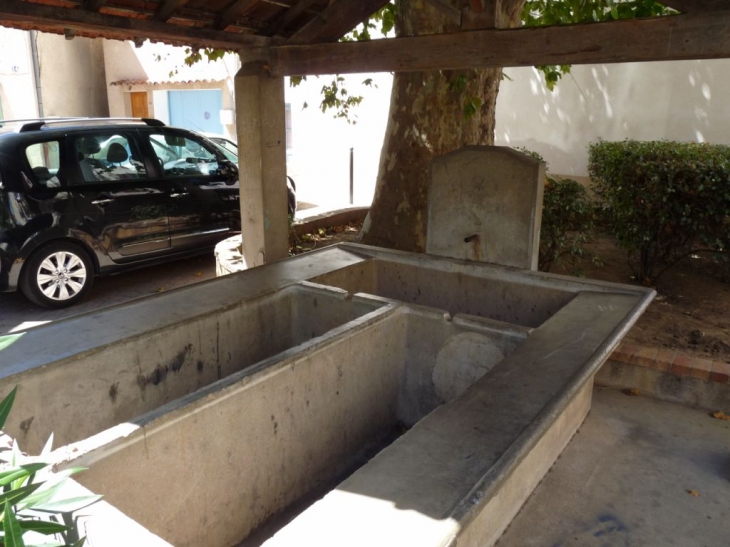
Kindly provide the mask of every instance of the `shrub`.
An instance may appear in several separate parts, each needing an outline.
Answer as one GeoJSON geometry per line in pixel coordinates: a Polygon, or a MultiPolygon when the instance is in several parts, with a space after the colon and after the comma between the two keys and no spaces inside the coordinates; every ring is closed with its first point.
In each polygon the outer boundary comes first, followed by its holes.
{"type": "MultiPolygon", "coordinates": [[[[553,264],[566,261],[574,265],[577,258],[585,256],[583,245],[589,241],[595,227],[595,217],[596,207],[585,188],[574,180],[545,175],[543,205],[538,263],[538,270],[549,271],[553,264]]],[[[541,162],[546,163],[540,154],[526,148],[516,148],[521,152],[526,154],[541,162]]]]}
{"type": "Polygon", "coordinates": [[[559,263],[566,260],[574,265],[576,258],[584,256],[583,246],[590,238],[595,226],[594,214],[595,206],[584,187],[574,180],[558,178],[547,176],[545,181],[539,255],[538,263],[540,270],[548,272],[553,263],[559,263]]]}
{"type": "Polygon", "coordinates": [[[730,242],[730,147],[725,146],[663,141],[642,142],[624,141],[592,143],[589,148],[589,172],[603,201],[617,244],[628,251],[630,265],[635,275],[644,283],[656,281],[662,273],[688,255],[701,252],[726,253],[730,242]]]}

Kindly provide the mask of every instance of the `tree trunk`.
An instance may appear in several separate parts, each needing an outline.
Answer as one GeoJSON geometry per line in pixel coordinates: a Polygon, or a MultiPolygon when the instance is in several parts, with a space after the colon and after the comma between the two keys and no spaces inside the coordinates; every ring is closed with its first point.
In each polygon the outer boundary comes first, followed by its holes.
{"type": "MultiPolygon", "coordinates": [[[[492,145],[494,140],[495,108],[502,73],[501,69],[396,73],[394,77],[389,120],[382,150],[374,199],[362,233],[362,243],[423,253],[426,243],[427,209],[430,164],[434,158],[468,145],[492,145]]],[[[447,19],[426,0],[398,0],[395,33],[400,37],[459,31],[458,25],[447,19]]],[[[524,0],[501,0],[500,27],[517,25],[524,0]]],[[[458,0],[448,0],[458,9],[466,2],[458,0]]]]}

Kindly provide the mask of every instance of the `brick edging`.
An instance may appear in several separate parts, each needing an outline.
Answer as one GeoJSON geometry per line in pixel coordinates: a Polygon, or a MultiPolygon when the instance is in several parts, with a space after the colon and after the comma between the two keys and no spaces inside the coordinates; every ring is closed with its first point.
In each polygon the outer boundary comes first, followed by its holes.
{"type": "Polygon", "coordinates": [[[661,371],[681,376],[687,376],[723,384],[730,384],[730,363],[705,359],[689,356],[673,350],[652,348],[629,343],[622,342],[609,358],[611,360],[643,367],[651,368],[661,371]]]}

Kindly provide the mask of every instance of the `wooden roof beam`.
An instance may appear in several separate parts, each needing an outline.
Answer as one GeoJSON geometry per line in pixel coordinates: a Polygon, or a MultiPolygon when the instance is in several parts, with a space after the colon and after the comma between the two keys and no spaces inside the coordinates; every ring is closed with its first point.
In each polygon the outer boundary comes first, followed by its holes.
{"type": "Polygon", "coordinates": [[[260,0],[236,0],[226,8],[216,19],[214,27],[218,30],[223,30],[230,24],[234,23],[236,19],[242,15],[257,4],[260,0]]]}
{"type": "Polygon", "coordinates": [[[84,0],[83,5],[83,9],[90,11],[97,11],[106,4],[107,0],[84,0]]]}
{"type": "Polygon", "coordinates": [[[146,38],[171,43],[195,46],[205,46],[236,50],[251,46],[258,47],[266,47],[272,42],[269,38],[247,34],[231,33],[193,27],[177,25],[151,20],[122,17],[95,12],[24,2],[0,2],[0,24],[7,21],[12,28],[13,23],[26,26],[31,25],[54,28],[59,30],[70,29],[81,32],[98,33],[110,38],[123,39],[146,38]]]}
{"type": "Polygon", "coordinates": [[[309,44],[319,42],[334,42],[350,31],[367,18],[388,3],[390,0],[333,0],[323,12],[289,38],[288,44],[309,44]]]}
{"type": "Polygon", "coordinates": [[[165,22],[169,20],[172,16],[174,12],[183,7],[190,0],[165,0],[155,14],[154,17],[156,20],[165,22]]]}
{"type": "Polygon", "coordinates": [[[586,64],[724,58],[730,58],[730,11],[705,14],[668,16],[656,18],[561,26],[479,30],[437,35],[379,40],[298,46],[284,45],[247,53],[253,58],[264,59],[268,71],[275,76],[359,73],[366,72],[391,72],[570,64],[586,64]]]}
{"type": "Polygon", "coordinates": [[[320,0],[300,0],[299,2],[288,9],[275,20],[274,20],[266,31],[266,35],[276,35],[284,29],[299,16],[308,11],[320,0]]]}
{"type": "Polygon", "coordinates": [[[730,3],[726,0],[657,0],[662,4],[685,14],[704,12],[726,10],[730,9],[730,3]]]}

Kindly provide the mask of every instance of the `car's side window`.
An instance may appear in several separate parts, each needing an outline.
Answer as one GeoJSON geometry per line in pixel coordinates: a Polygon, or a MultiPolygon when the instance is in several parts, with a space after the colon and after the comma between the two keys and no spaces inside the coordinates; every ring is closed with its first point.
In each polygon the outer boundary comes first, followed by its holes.
{"type": "Polygon", "coordinates": [[[25,150],[26,157],[31,168],[32,176],[39,185],[52,188],[61,186],[58,174],[60,166],[60,145],[59,141],[48,141],[30,145],[25,150]]]}
{"type": "Polygon", "coordinates": [[[91,183],[101,181],[119,181],[146,178],[147,174],[144,164],[134,142],[123,135],[117,134],[89,134],[76,138],[75,149],[84,183],[91,183]]]}
{"type": "Polygon", "coordinates": [[[149,134],[150,143],[163,170],[164,176],[169,178],[213,176],[218,174],[219,166],[218,157],[200,140],[186,136],[165,132],[167,133],[153,133],[149,134]]]}

